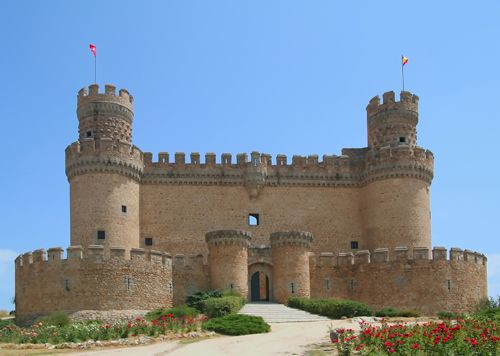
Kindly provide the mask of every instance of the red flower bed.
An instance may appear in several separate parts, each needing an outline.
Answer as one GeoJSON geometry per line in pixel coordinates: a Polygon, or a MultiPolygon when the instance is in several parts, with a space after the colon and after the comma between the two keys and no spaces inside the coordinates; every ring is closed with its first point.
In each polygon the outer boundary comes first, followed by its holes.
{"type": "Polygon", "coordinates": [[[468,320],[459,320],[455,322],[431,322],[423,324],[398,324],[390,325],[383,321],[381,326],[374,326],[365,322],[360,323],[361,331],[356,334],[352,329],[337,329],[338,340],[332,340],[336,345],[340,355],[348,355],[352,353],[364,355],[381,355],[385,354],[402,355],[496,355],[499,351],[500,332],[498,323],[490,321],[468,320]]]}

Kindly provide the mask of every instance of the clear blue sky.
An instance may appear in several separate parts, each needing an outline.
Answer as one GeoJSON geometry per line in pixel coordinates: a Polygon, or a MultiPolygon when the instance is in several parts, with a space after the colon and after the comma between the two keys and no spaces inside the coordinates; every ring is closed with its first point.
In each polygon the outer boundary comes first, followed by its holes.
{"type": "Polygon", "coordinates": [[[1,175],[0,309],[13,309],[10,300],[14,296],[13,259],[17,254],[42,247],[69,245],[69,188],[64,172],[64,148],[77,139],[76,92],[93,81],[93,59],[87,45],[95,43],[98,51],[98,82],[128,88],[135,97],[134,143],[144,151],[239,153],[257,150],[272,154],[340,154],[341,148],[366,146],[366,105],[372,96],[401,88],[400,54],[410,57],[406,70],[406,88],[420,96],[419,144],[435,153],[435,177],[431,190],[433,245],[466,248],[486,253],[489,258],[489,294],[500,295],[499,197],[500,168],[498,155],[499,115],[500,2],[496,1],[465,2],[449,1],[239,1],[3,1],[0,16],[2,86],[0,112],[3,133],[0,144],[3,160],[1,175]]]}

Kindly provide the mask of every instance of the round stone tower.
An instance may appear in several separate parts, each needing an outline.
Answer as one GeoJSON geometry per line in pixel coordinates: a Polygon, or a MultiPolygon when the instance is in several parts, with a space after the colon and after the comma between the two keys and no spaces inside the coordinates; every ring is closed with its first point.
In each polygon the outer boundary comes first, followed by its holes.
{"type": "Polygon", "coordinates": [[[123,246],[129,249],[139,246],[139,183],[143,170],[142,151],[131,145],[133,112],[133,97],[122,88],[116,96],[114,85],[105,85],[105,93],[99,93],[99,86],[95,84],[90,86],[88,92],[83,88],[78,92],[77,113],[79,124],[79,140],[66,148],[66,172],[70,185],[70,201],[71,245],[81,245],[85,248],[90,245],[123,246]]]}
{"type": "Polygon", "coordinates": [[[295,296],[304,297],[310,297],[310,282],[309,259],[309,252],[313,236],[310,232],[296,231],[273,232],[270,237],[273,267],[273,292],[275,301],[282,303],[286,303],[289,297],[295,296]]]}
{"type": "Polygon", "coordinates": [[[368,148],[363,176],[365,181],[362,190],[361,210],[364,227],[364,238],[359,248],[373,250],[380,247],[390,248],[399,246],[420,247],[431,247],[430,202],[429,189],[433,176],[433,156],[431,152],[417,146],[418,97],[404,90],[400,95],[400,101],[396,101],[394,92],[383,93],[382,105],[378,96],[372,99],[367,107],[368,148]]]}
{"type": "Polygon", "coordinates": [[[248,293],[248,248],[250,245],[251,233],[240,230],[218,230],[209,232],[205,236],[209,251],[210,281],[211,288],[214,289],[238,292],[246,301],[248,293]]]}

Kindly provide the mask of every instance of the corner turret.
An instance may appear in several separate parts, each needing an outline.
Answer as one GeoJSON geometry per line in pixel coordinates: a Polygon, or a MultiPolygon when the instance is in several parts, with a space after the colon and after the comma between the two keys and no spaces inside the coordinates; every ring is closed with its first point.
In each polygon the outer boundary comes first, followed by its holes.
{"type": "Polygon", "coordinates": [[[391,91],[383,94],[383,103],[381,104],[378,95],[371,99],[367,107],[368,147],[372,149],[379,149],[383,147],[390,147],[407,146],[414,148],[417,144],[417,134],[416,127],[418,123],[418,96],[406,91],[400,92],[400,102],[395,101],[395,93],[391,91]]]}
{"type": "Polygon", "coordinates": [[[79,122],[79,140],[66,148],[66,172],[70,185],[71,239],[72,245],[81,245],[85,249],[93,245],[105,246],[107,252],[111,246],[123,246],[128,250],[139,247],[139,186],[144,167],[142,152],[132,144],[133,97],[125,89],[121,89],[117,96],[115,86],[106,84],[104,93],[99,93],[99,86],[94,84],[89,86],[88,91],[84,88],[78,92],[77,103],[77,114],[79,122]]]}

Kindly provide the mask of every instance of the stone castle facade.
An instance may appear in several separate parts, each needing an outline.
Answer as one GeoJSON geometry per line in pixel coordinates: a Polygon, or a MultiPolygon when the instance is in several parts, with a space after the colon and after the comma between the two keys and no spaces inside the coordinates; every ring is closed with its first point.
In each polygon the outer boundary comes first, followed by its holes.
{"type": "Polygon", "coordinates": [[[235,161],[230,153],[223,153],[218,161],[214,153],[207,153],[202,161],[199,153],[190,153],[189,163],[184,153],[159,153],[157,159],[132,144],[133,98],[128,91],[107,84],[100,94],[98,84],[78,92],[79,139],[66,148],[66,173],[70,184],[71,244],[64,259],[64,250],[59,247],[25,253],[16,259],[16,314],[21,322],[58,310],[81,312],[139,311],[184,302],[187,295],[197,291],[212,289],[235,290],[251,301],[266,300],[283,303],[291,296],[344,298],[362,301],[376,308],[388,306],[432,313],[448,310],[464,312],[470,310],[487,295],[486,257],[479,253],[453,248],[432,247],[429,187],[433,177],[433,153],[417,146],[418,96],[402,91],[398,102],[393,91],[371,99],[367,107],[368,144],[365,148],[343,149],[341,155],[292,156],[291,163],[285,155],[272,156],[263,153],[237,154],[235,161]]]}

